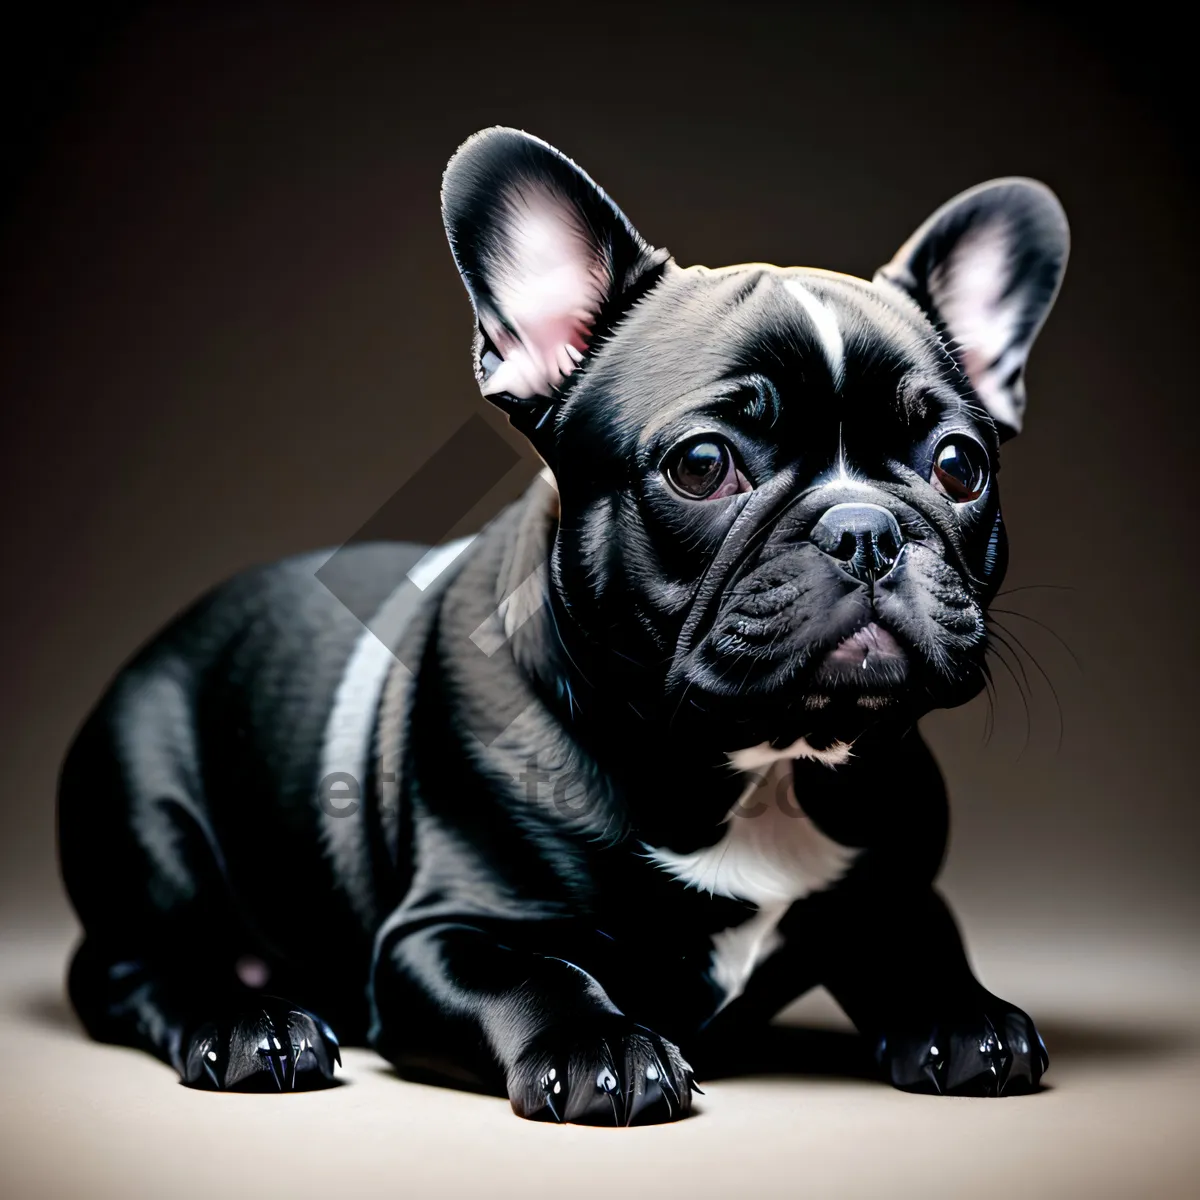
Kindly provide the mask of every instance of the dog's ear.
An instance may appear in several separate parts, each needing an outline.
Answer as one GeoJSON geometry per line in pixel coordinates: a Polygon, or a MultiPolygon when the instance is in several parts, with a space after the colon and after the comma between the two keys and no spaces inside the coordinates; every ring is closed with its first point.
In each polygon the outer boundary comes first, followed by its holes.
{"type": "Polygon", "coordinates": [[[1068,257],[1069,231],[1061,203],[1045,185],[1029,179],[1007,178],[984,183],[955,197],[935,212],[875,276],[905,290],[943,333],[980,401],[994,419],[1002,440],[1020,431],[1025,409],[1024,369],[1029,350],[1057,295],[1068,257]]]}
{"type": "Polygon", "coordinates": [[[483,394],[508,412],[514,424],[530,435],[549,416],[563,383],[586,357],[595,341],[634,298],[657,279],[669,254],[650,248],[606,194],[580,168],[548,144],[518,130],[496,127],[472,135],[451,158],[442,181],[442,212],[448,240],[477,315],[475,370],[483,394]]]}

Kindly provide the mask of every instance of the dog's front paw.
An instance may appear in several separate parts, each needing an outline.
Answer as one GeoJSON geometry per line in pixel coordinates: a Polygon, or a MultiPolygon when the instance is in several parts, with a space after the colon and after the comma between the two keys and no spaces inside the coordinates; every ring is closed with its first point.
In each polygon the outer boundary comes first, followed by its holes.
{"type": "Polygon", "coordinates": [[[255,1006],[212,1019],[200,1026],[190,1037],[183,1056],[182,1081],[189,1086],[208,1090],[288,1091],[319,1087],[333,1079],[334,1063],[341,1065],[339,1044],[332,1030],[322,1019],[311,1012],[274,997],[262,996],[255,1006]]]}
{"type": "Polygon", "coordinates": [[[591,1125],[621,1125],[668,1122],[690,1112],[692,1090],[697,1091],[692,1069],[675,1046],[648,1029],[618,1017],[589,1021],[585,1026],[549,1031],[526,1050],[509,1073],[508,1090],[514,1111],[521,1117],[591,1125]]]}
{"type": "Polygon", "coordinates": [[[875,1054],[886,1079],[901,1090],[923,1093],[968,1096],[999,1096],[1035,1091],[1050,1062],[1044,1044],[1029,1015],[998,1000],[972,1011],[933,1022],[919,1031],[898,1031],[880,1039],[875,1054]]]}

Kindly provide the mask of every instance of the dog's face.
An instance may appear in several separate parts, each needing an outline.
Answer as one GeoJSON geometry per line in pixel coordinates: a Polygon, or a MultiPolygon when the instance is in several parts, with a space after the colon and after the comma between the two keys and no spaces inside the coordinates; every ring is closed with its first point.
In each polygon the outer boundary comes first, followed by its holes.
{"type": "Polygon", "coordinates": [[[1058,201],[1040,184],[1010,179],[974,189],[939,209],[871,282],[829,272],[754,264],[723,269],[681,268],[646,244],[591,180],[551,148],[521,133],[496,129],[475,136],[454,156],[443,192],[447,230],[478,317],[476,372],[483,390],[529,436],[555,475],[561,503],[551,574],[557,608],[573,635],[610,664],[628,701],[736,751],[762,744],[830,754],[883,714],[913,719],[933,707],[962,703],[983,687],[986,606],[1003,576],[1007,551],[997,485],[999,443],[1020,428],[1024,409],[1023,366],[1059,285],[1067,254],[1067,227],[1058,201]]]}

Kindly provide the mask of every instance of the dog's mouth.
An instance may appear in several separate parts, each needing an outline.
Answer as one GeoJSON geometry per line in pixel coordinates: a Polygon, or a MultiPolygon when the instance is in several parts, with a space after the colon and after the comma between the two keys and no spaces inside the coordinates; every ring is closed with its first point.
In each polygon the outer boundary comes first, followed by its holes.
{"type": "Polygon", "coordinates": [[[893,688],[906,680],[909,670],[909,656],[894,635],[875,621],[871,621],[842,640],[819,661],[812,680],[814,692],[822,695],[826,690],[840,692],[849,689],[859,693],[869,693],[873,687],[893,688]]]}
{"type": "MultiPolygon", "coordinates": [[[[818,752],[852,740],[878,719],[907,711],[913,700],[915,676],[921,674],[920,656],[868,610],[850,625],[850,632],[833,636],[823,649],[815,646],[806,666],[799,673],[778,674],[751,690],[744,682],[735,690],[697,689],[684,696],[688,703],[722,725],[725,736],[778,753],[801,738],[805,753],[818,752]]],[[[723,682],[727,677],[718,672],[701,680],[723,682]]],[[[787,657],[779,655],[784,671],[789,670],[787,657]]]]}
{"type": "Polygon", "coordinates": [[[876,721],[914,720],[932,707],[947,706],[969,698],[978,672],[971,669],[979,643],[977,610],[956,572],[931,552],[911,551],[882,584],[862,585],[815,555],[815,549],[807,545],[773,557],[727,586],[711,626],[675,662],[669,690],[676,720],[693,719],[699,728],[717,728],[723,741],[784,748],[802,736],[810,745],[849,740],[876,721]]]}

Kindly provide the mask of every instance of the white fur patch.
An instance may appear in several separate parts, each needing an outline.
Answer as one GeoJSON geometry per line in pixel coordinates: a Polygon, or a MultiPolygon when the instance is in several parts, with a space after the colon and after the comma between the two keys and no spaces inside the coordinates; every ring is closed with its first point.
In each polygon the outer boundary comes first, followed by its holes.
{"type": "Polygon", "coordinates": [[[666,849],[646,847],[650,858],[691,888],[751,902],[760,906],[791,902],[825,888],[841,877],[857,853],[822,834],[796,802],[789,763],[777,762],[766,773],[753,781],[724,819],[726,833],[716,844],[690,853],[677,853],[666,849]]]}
{"type": "Polygon", "coordinates": [[[757,965],[778,946],[777,925],[792,903],[839,881],[859,853],[825,836],[796,803],[789,762],[775,761],[769,770],[751,783],[725,819],[726,833],[715,845],[687,854],[646,846],[647,856],[690,888],[754,903],[760,910],[746,922],[713,935],[712,976],[725,991],[725,1004],[741,993],[757,965]]]}
{"type": "Polygon", "coordinates": [[[819,762],[830,767],[842,765],[848,761],[852,755],[851,744],[837,740],[826,749],[815,749],[802,737],[784,749],[775,750],[766,742],[729,753],[728,757],[732,765],[741,771],[754,771],[779,761],[803,758],[819,762]]]}
{"type": "Polygon", "coordinates": [[[844,343],[835,313],[814,294],[794,279],[785,279],[782,284],[792,297],[798,301],[815,328],[828,366],[833,377],[835,387],[839,387],[844,379],[845,367],[844,343]]]}
{"type": "Polygon", "coordinates": [[[790,905],[782,902],[764,907],[755,915],[741,925],[714,934],[712,938],[711,970],[713,979],[725,993],[720,1007],[723,1007],[742,993],[755,968],[783,943],[776,926],[790,905]]]}

